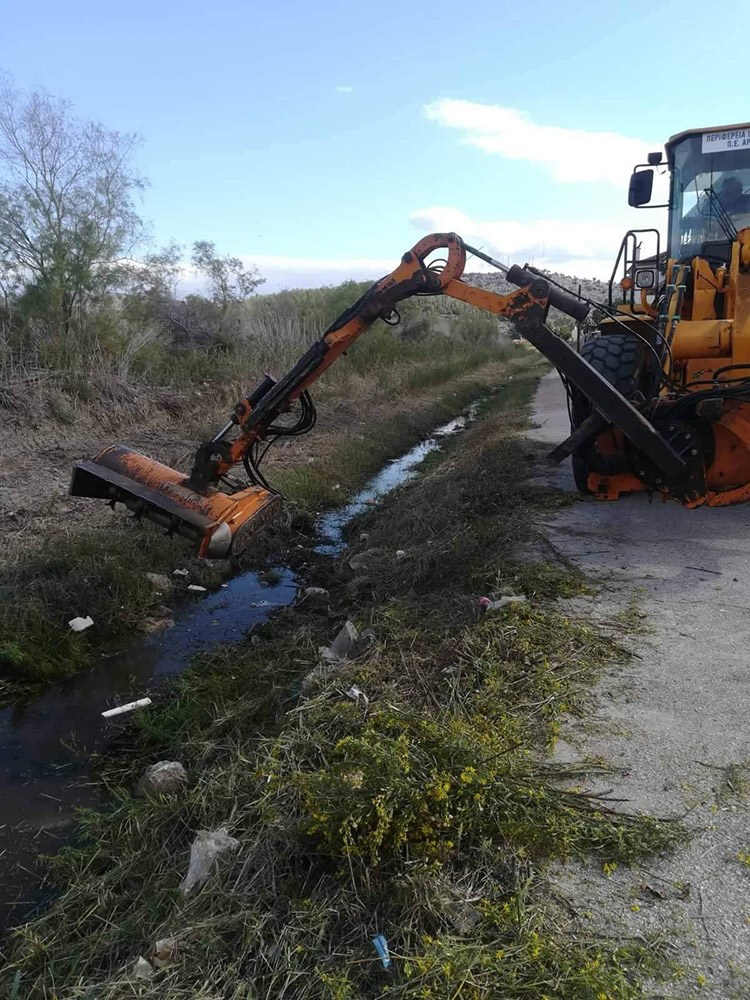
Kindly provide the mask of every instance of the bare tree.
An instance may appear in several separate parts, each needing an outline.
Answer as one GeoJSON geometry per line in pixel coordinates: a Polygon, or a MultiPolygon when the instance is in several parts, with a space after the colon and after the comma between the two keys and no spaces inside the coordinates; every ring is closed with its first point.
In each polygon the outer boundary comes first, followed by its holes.
{"type": "Polygon", "coordinates": [[[175,347],[230,348],[241,326],[243,303],[264,280],[255,267],[246,267],[239,258],[217,254],[215,244],[209,241],[198,241],[193,244],[191,262],[206,280],[208,295],[193,293],[182,297],[177,293],[181,269],[182,247],[173,242],[130,266],[122,276],[130,292],[124,298],[126,311],[131,318],[143,322],[154,321],[172,336],[175,347]]]}
{"type": "Polygon", "coordinates": [[[20,276],[30,296],[67,331],[88,298],[112,285],[116,278],[115,263],[133,248],[142,234],[142,224],[133,206],[133,194],[144,186],[144,180],[128,165],[138,141],[136,136],[106,129],[101,123],[75,119],[69,104],[42,91],[22,96],[4,78],[0,82],[0,270],[20,276]]]}
{"type": "Polygon", "coordinates": [[[227,255],[221,256],[217,254],[215,244],[206,240],[193,242],[192,255],[192,265],[208,279],[211,300],[218,305],[223,316],[232,304],[243,301],[261,284],[265,281],[254,266],[246,267],[239,258],[227,255]]]}

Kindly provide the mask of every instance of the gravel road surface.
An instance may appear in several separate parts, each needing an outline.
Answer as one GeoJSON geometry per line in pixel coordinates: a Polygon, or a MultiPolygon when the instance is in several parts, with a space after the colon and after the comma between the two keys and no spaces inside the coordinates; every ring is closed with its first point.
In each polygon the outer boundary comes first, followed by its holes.
{"type": "MultiPolygon", "coordinates": [[[[602,757],[616,767],[613,777],[598,778],[591,787],[612,789],[611,796],[628,800],[617,807],[669,817],[681,816],[694,833],[689,846],[669,858],[653,860],[645,869],[617,870],[608,877],[593,866],[558,871],[559,886],[585,926],[610,935],[659,935],[685,975],[671,983],[654,985],[653,997],[750,998],[750,751],[750,505],[690,510],[639,493],[612,504],[583,499],[554,517],[545,530],[554,547],[599,581],[600,593],[582,604],[590,615],[607,624],[636,656],[622,667],[607,672],[597,688],[594,715],[568,726],[559,749],[561,758],[602,757]]],[[[558,444],[569,432],[565,393],[555,371],[541,380],[536,399],[536,439],[558,444]]],[[[575,490],[569,461],[550,474],[561,489],[575,490]]]]}

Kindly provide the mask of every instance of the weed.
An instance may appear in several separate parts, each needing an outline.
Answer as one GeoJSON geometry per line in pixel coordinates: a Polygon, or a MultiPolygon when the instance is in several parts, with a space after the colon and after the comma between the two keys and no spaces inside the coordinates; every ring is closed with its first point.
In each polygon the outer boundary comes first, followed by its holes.
{"type": "Polygon", "coordinates": [[[131,964],[160,938],[173,935],[178,945],[172,965],[138,986],[143,997],[295,997],[301,1000],[373,1000],[384,995],[409,1000],[523,1000],[634,1000],[642,995],[636,977],[658,972],[659,954],[651,942],[627,948],[570,932],[570,919],[551,898],[541,872],[549,858],[594,856],[607,869],[672,845],[680,834],[672,825],[615,813],[594,797],[568,789],[566,768],[553,766],[546,754],[561,715],[583,704],[586,684],[623,652],[584,622],[569,620],[543,594],[566,591],[561,575],[539,566],[524,578],[532,602],[484,618],[475,605],[476,588],[520,576],[516,548],[532,531],[530,515],[554,501],[547,491],[526,481],[525,447],[508,428],[522,428],[524,413],[494,413],[443,450],[443,461],[368,518],[368,529],[379,543],[406,543],[410,552],[352,598],[347,574],[318,559],[314,572],[325,574],[333,606],[343,606],[377,637],[365,658],[342,665],[300,699],[300,680],[317,663],[317,649],[337,626],[301,606],[261,629],[261,643],[215,651],[177,680],[172,699],[134,719],[103,771],[115,798],[111,811],[82,815],[83,843],[51,861],[51,878],[65,890],[47,914],[16,932],[7,972],[20,998],[44,997],[52,980],[60,998],[119,1000],[132,995],[131,964]],[[199,894],[184,900],[177,892],[195,830],[227,824],[243,847],[199,894]],[[193,781],[179,796],[134,801],[128,791],[144,764],[168,757],[184,761],[193,781]],[[394,968],[386,975],[370,942],[380,932],[387,937],[394,968]],[[368,694],[367,706],[345,695],[353,682],[368,694]]]}
{"type": "MultiPolygon", "coordinates": [[[[145,574],[150,571],[168,571],[184,562],[184,555],[158,529],[114,525],[107,531],[89,531],[52,542],[26,560],[5,564],[0,571],[0,678],[37,683],[72,674],[90,662],[94,648],[103,638],[112,639],[134,632],[148,614],[158,613],[164,597],[155,591],[145,574]],[[93,633],[72,633],[67,621],[79,615],[90,615],[95,622],[93,633]]],[[[204,563],[191,560],[191,580],[206,586],[218,586],[221,574],[204,563]]],[[[174,590],[184,591],[177,583],[174,590]]]]}

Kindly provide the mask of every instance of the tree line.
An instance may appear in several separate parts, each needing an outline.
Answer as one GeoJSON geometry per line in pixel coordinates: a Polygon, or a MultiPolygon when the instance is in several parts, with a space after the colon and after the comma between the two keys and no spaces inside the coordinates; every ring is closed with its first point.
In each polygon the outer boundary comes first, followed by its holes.
{"type": "Polygon", "coordinates": [[[148,183],[133,164],[140,137],[106,128],[103,124],[77,118],[70,103],[42,91],[20,93],[7,77],[0,77],[0,331],[4,348],[12,350],[61,340],[86,342],[97,335],[97,326],[114,324],[123,329],[147,325],[165,335],[176,347],[229,347],[239,324],[242,303],[264,282],[256,268],[247,266],[237,257],[219,254],[213,241],[199,240],[192,244],[190,262],[206,293],[180,296],[177,289],[183,269],[183,248],[174,242],[155,252],[148,252],[148,228],[138,213],[135,202],[148,183]]]}

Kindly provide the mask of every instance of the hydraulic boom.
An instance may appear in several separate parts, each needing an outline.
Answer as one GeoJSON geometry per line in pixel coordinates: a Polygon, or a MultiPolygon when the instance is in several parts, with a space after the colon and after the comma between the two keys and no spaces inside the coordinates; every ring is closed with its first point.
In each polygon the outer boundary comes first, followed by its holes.
{"type": "MultiPolygon", "coordinates": [[[[255,530],[278,512],[281,496],[270,488],[259,469],[259,442],[279,436],[305,434],[314,424],[316,413],[308,390],[321,375],[379,317],[387,318],[401,301],[415,295],[447,295],[506,318],[586,396],[594,408],[587,436],[603,425],[614,424],[653,465],[678,484],[684,478],[689,490],[689,470],[685,457],[617,389],[569,345],[544,325],[550,305],[581,321],[588,313],[588,304],[550,283],[542,274],[516,266],[508,268],[466,244],[455,233],[427,235],[404,255],[395,270],[375,283],[327,329],[290,370],[277,381],[267,375],[255,391],[239,401],[224,428],[197,449],[190,474],[184,475],[119,444],[106,449],[92,460],[75,463],[70,494],[123,503],[139,517],[143,516],[194,542],[200,556],[225,557],[245,549],[255,530]],[[504,271],[508,281],[520,287],[510,295],[501,295],[472,286],[462,280],[468,250],[504,271]],[[236,464],[243,463],[250,482],[237,482],[229,474],[236,464]],[[290,426],[276,422],[297,403],[298,422],[290,426]],[[427,259],[436,251],[447,252],[447,262],[431,267],[427,259]]],[[[562,445],[555,457],[559,460],[574,449],[576,441],[562,445]]]]}

